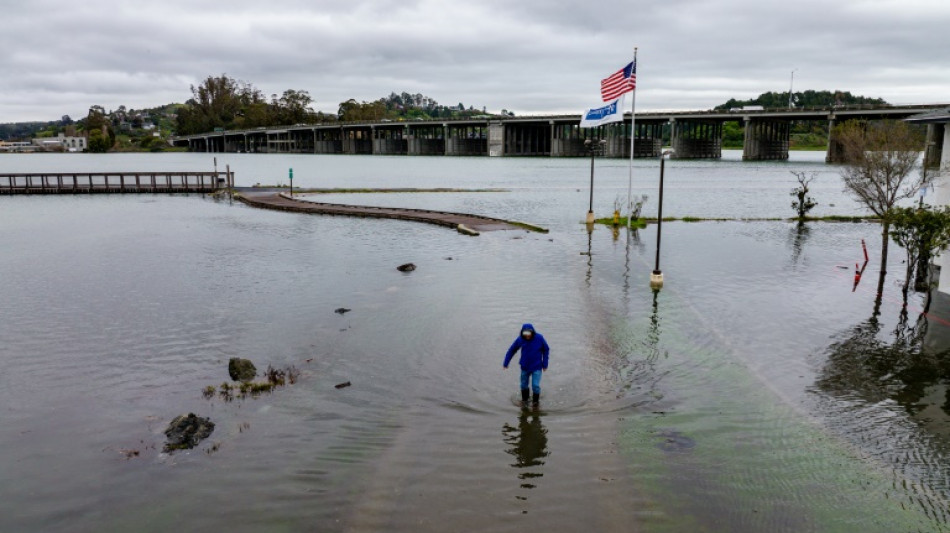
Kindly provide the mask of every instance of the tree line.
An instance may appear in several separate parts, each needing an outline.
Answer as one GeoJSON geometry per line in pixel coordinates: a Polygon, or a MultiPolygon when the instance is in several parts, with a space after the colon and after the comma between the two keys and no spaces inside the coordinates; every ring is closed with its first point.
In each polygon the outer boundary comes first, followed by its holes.
{"type": "Polygon", "coordinates": [[[218,130],[247,129],[285,125],[356,121],[405,120],[432,118],[452,118],[482,115],[486,109],[478,110],[471,106],[467,110],[461,102],[456,106],[439,105],[435,100],[420,94],[392,93],[388,96],[371,102],[350,99],[340,103],[336,114],[315,112],[312,107],[314,100],[307,90],[288,89],[280,95],[274,94],[268,99],[252,84],[223,75],[209,76],[197,86],[191,85],[191,98],[178,110],[176,122],[177,135],[186,135],[202,133],[218,130]]]}

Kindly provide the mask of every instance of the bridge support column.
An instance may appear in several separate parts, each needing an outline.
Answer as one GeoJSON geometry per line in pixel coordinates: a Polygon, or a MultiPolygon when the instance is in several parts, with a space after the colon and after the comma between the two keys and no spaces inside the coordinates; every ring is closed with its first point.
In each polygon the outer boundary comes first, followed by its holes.
{"type": "Polygon", "coordinates": [[[551,152],[550,140],[552,135],[550,122],[540,123],[533,122],[531,123],[522,123],[510,124],[506,127],[504,151],[506,156],[549,156],[551,152]]]}
{"type": "Polygon", "coordinates": [[[928,124],[927,129],[924,159],[924,167],[930,169],[939,169],[940,167],[946,135],[946,124],[928,124]]]}
{"type": "Polygon", "coordinates": [[[672,129],[672,146],[675,152],[671,157],[678,159],[702,159],[721,158],[722,123],[718,122],[688,120],[678,121],[674,119],[671,123],[672,129]]]}
{"type": "Polygon", "coordinates": [[[402,127],[396,128],[376,128],[373,132],[373,153],[381,155],[406,155],[408,152],[408,142],[404,134],[406,129],[402,127]]]}
{"type": "Polygon", "coordinates": [[[550,155],[553,157],[577,157],[584,156],[586,153],[584,142],[586,135],[576,122],[570,123],[551,124],[551,146],[550,155]]]}
{"type": "Polygon", "coordinates": [[[828,126],[828,142],[825,159],[826,163],[842,163],[844,159],[843,148],[840,142],[837,141],[834,136],[834,130],[836,126],[836,119],[830,118],[828,126]]]}
{"type": "Polygon", "coordinates": [[[351,154],[372,154],[372,148],[371,130],[364,127],[362,128],[354,128],[342,131],[342,153],[351,154]]]}
{"type": "Polygon", "coordinates": [[[505,136],[506,132],[505,125],[499,121],[494,121],[488,123],[488,155],[492,157],[498,157],[506,155],[505,148],[505,136]]]}
{"type": "Polygon", "coordinates": [[[316,139],[314,145],[314,152],[318,154],[343,154],[342,130],[337,128],[335,129],[325,129],[315,130],[316,139]]]}
{"type": "MultiPolygon", "coordinates": [[[[656,123],[638,122],[636,125],[636,137],[634,143],[634,158],[655,158],[660,156],[662,149],[662,139],[663,123],[656,123]]],[[[620,148],[619,157],[629,158],[630,150],[629,125],[625,124],[623,129],[626,133],[621,139],[623,144],[620,148]]],[[[610,149],[610,139],[608,139],[608,152],[610,149]]]]}
{"type": "Polygon", "coordinates": [[[488,155],[488,133],[484,125],[472,126],[462,124],[460,125],[445,125],[445,155],[469,156],[488,155]]]}
{"type": "Polygon", "coordinates": [[[743,160],[787,160],[789,156],[790,121],[782,121],[754,120],[746,117],[744,131],[744,139],[743,160]]]}
{"type": "Polygon", "coordinates": [[[410,155],[445,155],[445,126],[433,126],[411,127],[407,126],[407,153],[410,155]]]}

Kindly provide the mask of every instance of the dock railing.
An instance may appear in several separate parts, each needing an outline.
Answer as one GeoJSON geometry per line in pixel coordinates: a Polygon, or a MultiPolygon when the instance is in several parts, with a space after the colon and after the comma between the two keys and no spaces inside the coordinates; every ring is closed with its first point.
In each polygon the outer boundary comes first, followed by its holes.
{"type": "Polygon", "coordinates": [[[208,193],[228,188],[233,181],[233,172],[204,172],[180,171],[178,172],[96,172],[74,173],[28,173],[0,174],[0,194],[79,194],[108,193],[115,194],[128,193],[132,194],[149,193],[188,193],[195,192],[208,193]]]}

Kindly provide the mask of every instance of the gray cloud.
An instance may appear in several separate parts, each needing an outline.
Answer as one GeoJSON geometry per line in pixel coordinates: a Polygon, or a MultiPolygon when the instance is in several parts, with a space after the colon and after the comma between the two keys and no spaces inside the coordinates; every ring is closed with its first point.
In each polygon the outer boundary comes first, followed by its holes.
{"type": "Polygon", "coordinates": [[[82,117],[90,105],[142,107],[187,100],[190,86],[209,75],[226,74],[252,83],[268,95],[292,88],[307,90],[315,97],[317,110],[332,111],[345,99],[373,100],[394,91],[422,92],[445,104],[464,103],[497,111],[505,107],[521,114],[575,112],[598,102],[599,80],[622,66],[639,46],[637,105],[641,109],[704,109],[733,97],[751,97],[765,91],[786,91],[795,68],[794,90],[842,89],[899,103],[950,102],[950,23],[950,5],[944,1],[880,0],[769,2],[746,0],[599,1],[522,0],[518,1],[358,0],[349,2],[307,1],[266,2],[237,0],[222,4],[183,2],[140,3],[88,0],[70,5],[40,0],[6,10],[0,50],[0,122],[55,119],[64,114],[82,117]]]}

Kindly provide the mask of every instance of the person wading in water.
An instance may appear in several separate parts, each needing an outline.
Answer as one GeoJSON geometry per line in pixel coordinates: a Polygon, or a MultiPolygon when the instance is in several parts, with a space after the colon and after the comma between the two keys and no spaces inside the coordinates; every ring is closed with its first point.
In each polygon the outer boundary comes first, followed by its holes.
{"type": "Polygon", "coordinates": [[[550,349],[543,336],[536,332],[532,324],[527,323],[522,326],[520,335],[512,344],[506,354],[503,365],[506,370],[515,353],[520,349],[521,353],[519,362],[521,369],[520,381],[522,401],[527,403],[529,396],[529,380],[533,391],[532,401],[535,406],[539,404],[540,390],[540,385],[542,374],[548,367],[550,349]]]}

